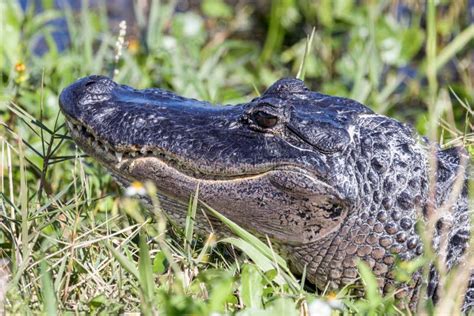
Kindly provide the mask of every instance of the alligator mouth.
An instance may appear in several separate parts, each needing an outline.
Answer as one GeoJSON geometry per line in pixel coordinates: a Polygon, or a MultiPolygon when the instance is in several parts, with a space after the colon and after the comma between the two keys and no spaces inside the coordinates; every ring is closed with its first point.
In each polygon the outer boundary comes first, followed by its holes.
{"type": "MultiPolygon", "coordinates": [[[[115,149],[110,145],[99,137],[95,135],[95,133],[84,125],[83,124],[69,121],[67,123],[73,137],[75,141],[79,140],[81,144],[84,144],[94,150],[94,152],[101,150],[100,151],[110,156],[105,157],[107,158],[115,158],[116,162],[120,163],[122,160],[140,157],[150,157],[163,158],[167,155],[157,150],[149,150],[145,151],[137,150],[119,151],[115,149]]],[[[96,153],[92,155],[94,156],[101,156],[96,153]]]]}
{"type": "Polygon", "coordinates": [[[105,77],[91,76],[79,80],[65,89],[60,95],[59,102],[72,138],[86,153],[97,160],[113,173],[131,180],[143,180],[155,177],[166,177],[177,172],[188,177],[191,182],[206,180],[216,182],[249,179],[275,173],[282,174],[286,172],[311,178],[313,182],[326,188],[330,186],[323,180],[328,171],[323,160],[306,149],[309,161],[301,161],[295,158],[300,156],[301,150],[285,139],[271,134],[256,133],[242,122],[242,116],[249,105],[217,108],[205,102],[181,97],[165,90],[137,90],[117,84],[105,77]],[[140,165],[143,170],[138,170],[140,165]]]}
{"type": "Polygon", "coordinates": [[[128,175],[121,171],[121,167],[127,165],[135,159],[154,158],[185,175],[200,180],[229,181],[250,178],[263,175],[271,171],[278,170],[290,170],[304,172],[301,168],[291,164],[282,164],[272,163],[264,165],[245,171],[232,170],[224,167],[218,168],[214,168],[208,172],[196,168],[192,168],[190,164],[185,161],[178,156],[158,148],[137,150],[131,149],[127,150],[122,149],[118,150],[100,137],[92,130],[85,125],[78,121],[68,117],[67,124],[73,139],[80,144],[83,149],[91,156],[106,163],[104,164],[119,172],[128,179],[128,175]]]}

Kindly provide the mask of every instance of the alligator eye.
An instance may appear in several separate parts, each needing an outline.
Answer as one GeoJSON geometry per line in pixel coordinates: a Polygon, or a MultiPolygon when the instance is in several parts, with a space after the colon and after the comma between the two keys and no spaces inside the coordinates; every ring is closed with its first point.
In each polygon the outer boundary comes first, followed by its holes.
{"type": "Polygon", "coordinates": [[[271,128],[275,126],[278,122],[278,117],[263,111],[258,111],[254,113],[253,112],[252,117],[253,119],[256,124],[263,128],[271,128]]]}

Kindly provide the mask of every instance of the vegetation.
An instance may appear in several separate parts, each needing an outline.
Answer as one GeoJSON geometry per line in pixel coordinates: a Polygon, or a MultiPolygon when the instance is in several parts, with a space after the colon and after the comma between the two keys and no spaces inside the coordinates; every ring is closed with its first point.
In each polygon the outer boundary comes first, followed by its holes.
{"type": "MultiPolygon", "coordinates": [[[[197,7],[185,12],[176,10],[176,3],[153,1],[147,11],[136,10],[138,33],[130,24],[124,37],[124,29],[110,28],[104,5],[92,10],[55,9],[51,1],[43,1],[44,11],[22,10],[16,0],[0,1],[0,259],[0,293],[7,288],[5,307],[8,313],[34,314],[81,313],[105,314],[137,311],[147,314],[163,313],[173,315],[188,314],[291,315],[312,313],[409,314],[402,304],[397,304],[393,294],[382,297],[375,288],[376,280],[362,262],[359,270],[366,288],[366,298],[357,299],[350,296],[350,286],[337,293],[315,292],[290,273],[283,260],[266,244],[222,218],[240,237],[220,240],[211,235],[198,242],[193,233],[192,215],[196,210],[198,194],[191,198],[188,213],[189,224],[185,229],[173,227],[160,216],[158,201],[153,213],[142,208],[137,201],[124,195],[104,169],[85,157],[68,137],[57,102],[60,91],[79,77],[91,74],[113,75],[116,81],[140,88],[161,86],[183,95],[225,104],[246,101],[280,77],[299,75],[314,90],[353,98],[371,106],[374,110],[413,124],[420,132],[445,145],[464,145],[473,153],[472,115],[474,66],[472,57],[474,32],[467,1],[422,1],[283,0],[261,5],[243,1],[232,7],[219,0],[205,0],[197,7]],[[53,20],[65,19],[71,42],[62,50],[55,41],[53,20]],[[3,263],[11,273],[7,287],[2,286],[3,263]],[[36,51],[39,37],[46,48],[41,54],[36,51]]],[[[402,281],[419,267],[427,268],[434,257],[427,254],[415,262],[403,262],[397,271],[402,281]]],[[[421,301],[420,311],[429,314],[450,310],[450,301],[446,299],[435,309],[421,301]]],[[[451,273],[445,276],[446,294],[464,284],[451,273]]],[[[153,192],[152,186],[138,184],[128,193],[153,192]]]]}

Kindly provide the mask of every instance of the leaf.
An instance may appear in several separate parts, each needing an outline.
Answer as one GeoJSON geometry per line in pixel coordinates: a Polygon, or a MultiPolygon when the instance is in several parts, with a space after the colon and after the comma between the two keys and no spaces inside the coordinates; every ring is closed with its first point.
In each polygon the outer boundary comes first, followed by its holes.
{"type": "Polygon", "coordinates": [[[201,5],[201,8],[206,15],[210,17],[221,18],[228,18],[233,16],[232,8],[223,1],[221,0],[204,0],[201,5]]]}
{"type": "Polygon", "coordinates": [[[153,260],[153,272],[158,274],[162,274],[166,272],[168,265],[167,260],[165,255],[162,251],[158,251],[160,252],[157,252],[153,260]]]}
{"type": "MultiPolygon", "coordinates": [[[[300,285],[290,271],[284,259],[273,251],[270,247],[265,244],[260,240],[223,215],[218,212],[205,203],[201,201],[202,205],[205,206],[212,215],[220,220],[234,232],[241,240],[234,238],[227,238],[221,241],[223,241],[232,243],[241,249],[255,261],[258,262],[263,271],[267,271],[274,267],[279,268],[285,272],[280,274],[292,289],[297,293],[300,285]]],[[[276,282],[283,285],[283,280],[277,277],[276,282]]]]}
{"type": "MultiPolygon", "coordinates": [[[[222,242],[231,244],[244,252],[260,269],[264,272],[275,270],[275,265],[273,261],[264,255],[255,247],[253,245],[242,239],[237,238],[233,237],[223,239],[219,241],[222,242]]],[[[285,282],[281,275],[275,277],[274,281],[282,286],[285,282]]]]}
{"type": "Polygon", "coordinates": [[[467,28],[465,29],[454,38],[447,46],[442,49],[437,57],[436,62],[436,70],[438,71],[461,50],[468,46],[468,43],[474,39],[474,24],[472,24],[467,28]]]}
{"type": "Polygon", "coordinates": [[[366,291],[365,295],[371,306],[373,309],[377,306],[382,302],[382,298],[380,294],[378,284],[376,279],[374,275],[368,265],[364,262],[360,260],[357,264],[358,270],[365,287],[365,291],[366,291]]]}
{"type": "Polygon", "coordinates": [[[149,249],[146,240],[145,234],[142,232],[140,233],[139,250],[139,261],[138,263],[140,284],[145,296],[149,299],[153,297],[154,288],[153,279],[154,281],[152,265],[149,253],[149,249]]]}
{"type": "Polygon", "coordinates": [[[140,279],[138,270],[136,268],[135,264],[125,256],[119,252],[111,245],[107,243],[106,242],[106,247],[111,251],[113,256],[118,260],[122,267],[130,273],[138,280],[140,279]]]}
{"type": "Polygon", "coordinates": [[[99,294],[91,300],[90,299],[89,305],[92,306],[97,307],[104,306],[108,304],[109,304],[109,302],[107,298],[104,294],[99,294]]]}
{"type": "Polygon", "coordinates": [[[230,277],[226,279],[221,279],[213,286],[211,294],[209,300],[209,307],[212,312],[224,312],[226,303],[233,299],[233,289],[232,285],[233,281],[230,277]]]}
{"type": "Polygon", "coordinates": [[[299,80],[304,80],[305,74],[306,59],[307,59],[311,49],[313,46],[313,42],[315,34],[315,30],[314,26],[311,33],[307,38],[306,40],[304,53],[296,78],[301,79],[299,80]]]}
{"type": "Polygon", "coordinates": [[[203,204],[212,214],[214,216],[220,220],[234,232],[237,236],[241,238],[267,257],[268,258],[275,258],[278,265],[287,269],[288,268],[286,262],[283,258],[276,254],[264,243],[259,239],[248,232],[235,223],[224,216],[206,204],[204,202],[203,204]]]}
{"type": "MultiPolygon", "coordinates": [[[[262,296],[263,292],[262,277],[255,265],[249,264],[244,264],[242,268],[241,277],[241,282],[240,291],[244,305],[247,307],[262,309],[262,296]]],[[[275,271],[274,269],[269,271],[275,271]]]]}
{"type": "Polygon", "coordinates": [[[195,193],[190,202],[188,206],[188,208],[185,225],[185,240],[187,249],[189,255],[190,249],[191,251],[190,247],[193,237],[193,232],[196,214],[198,203],[199,189],[199,185],[197,185],[195,193]]]}
{"type": "Polygon", "coordinates": [[[413,57],[419,52],[422,47],[423,42],[424,38],[424,33],[421,29],[417,28],[410,28],[402,32],[401,39],[401,49],[398,64],[400,65],[404,65],[410,62],[413,57]]]}
{"type": "Polygon", "coordinates": [[[52,280],[50,272],[48,269],[48,265],[45,260],[42,260],[40,264],[41,276],[41,292],[43,300],[43,311],[45,315],[57,315],[57,306],[56,297],[52,280]]]}

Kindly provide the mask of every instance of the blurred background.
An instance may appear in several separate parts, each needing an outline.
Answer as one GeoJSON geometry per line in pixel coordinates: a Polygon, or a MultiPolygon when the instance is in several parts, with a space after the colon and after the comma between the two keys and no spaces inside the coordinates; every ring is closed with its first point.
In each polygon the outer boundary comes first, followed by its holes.
{"type": "MultiPolygon", "coordinates": [[[[426,132],[426,114],[430,106],[429,92],[455,105],[445,118],[463,131],[467,110],[458,104],[459,99],[472,105],[474,69],[473,38],[474,0],[444,0],[432,1],[402,0],[366,1],[344,0],[306,0],[248,1],[228,0],[180,1],[118,0],[113,1],[35,0],[5,0],[1,5],[4,21],[0,66],[2,83],[10,86],[6,93],[17,93],[16,85],[35,91],[41,81],[45,87],[45,96],[55,100],[60,89],[79,77],[95,73],[112,75],[117,68],[116,81],[140,87],[161,86],[185,95],[222,103],[243,102],[281,77],[295,76],[304,59],[304,79],[312,90],[350,97],[369,105],[377,112],[390,114],[416,125],[421,132],[426,132]],[[122,54],[119,61],[115,61],[116,45],[120,32],[119,23],[124,20],[126,25],[122,54]],[[434,56],[429,56],[428,38],[434,46],[434,56]],[[435,82],[428,83],[429,71],[436,74],[435,82]],[[314,35],[306,53],[306,45],[314,27],[314,35]],[[429,12],[429,3],[433,3],[433,12],[429,12]]],[[[47,106],[56,112],[56,103],[52,101],[47,106]]],[[[21,94],[15,97],[27,97],[28,89],[21,94]]]]}

